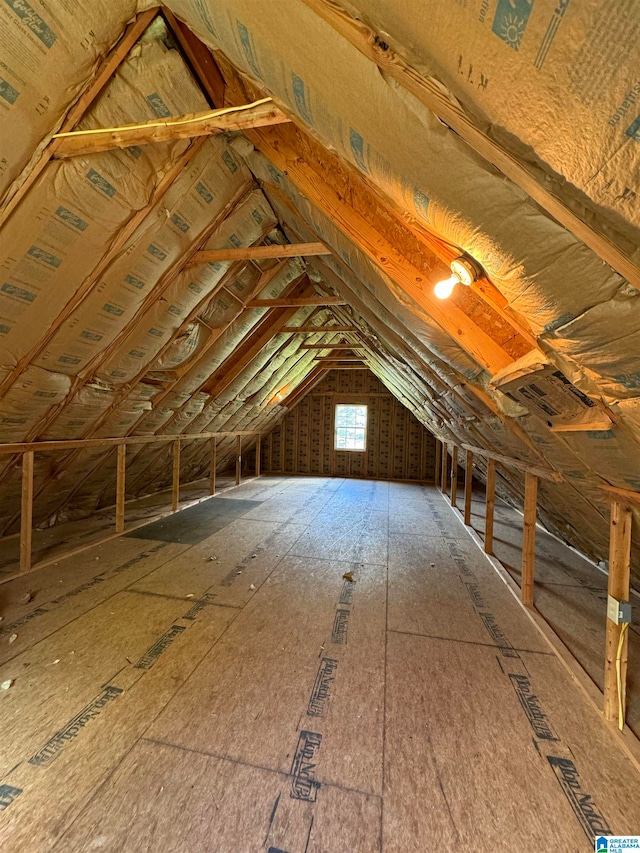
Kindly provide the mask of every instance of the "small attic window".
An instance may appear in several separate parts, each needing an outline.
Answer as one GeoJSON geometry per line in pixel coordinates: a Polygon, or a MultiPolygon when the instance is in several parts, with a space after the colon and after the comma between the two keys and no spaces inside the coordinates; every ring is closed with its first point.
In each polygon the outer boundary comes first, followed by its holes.
{"type": "Polygon", "coordinates": [[[367,418],[367,405],[354,405],[338,404],[335,408],[335,436],[334,449],[339,450],[366,451],[367,418]]]}

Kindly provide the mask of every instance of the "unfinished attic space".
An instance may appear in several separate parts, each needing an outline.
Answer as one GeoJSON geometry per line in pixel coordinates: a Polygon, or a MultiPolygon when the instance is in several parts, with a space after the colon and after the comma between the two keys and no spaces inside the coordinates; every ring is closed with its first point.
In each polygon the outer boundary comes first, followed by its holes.
{"type": "Polygon", "coordinates": [[[640,850],[640,0],[165,0],[4,0],[0,7],[0,845],[1,853],[514,853],[640,850]]]}

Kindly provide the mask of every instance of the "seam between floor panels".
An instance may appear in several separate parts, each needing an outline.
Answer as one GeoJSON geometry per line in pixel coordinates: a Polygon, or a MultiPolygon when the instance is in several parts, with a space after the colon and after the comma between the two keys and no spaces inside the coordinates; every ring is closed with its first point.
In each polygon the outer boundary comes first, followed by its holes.
{"type": "MultiPolygon", "coordinates": [[[[280,776],[284,778],[292,778],[289,772],[250,762],[245,761],[225,755],[185,746],[156,738],[141,736],[138,742],[142,741],[179,750],[193,754],[212,758],[245,767],[266,772],[280,776]]],[[[382,799],[382,795],[346,786],[333,782],[320,781],[321,786],[336,789],[345,792],[352,793],[369,798],[382,799]]]]}
{"type": "MultiPolygon", "coordinates": [[[[387,633],[392,633],[402,635],[413,636],[427,639],[431,639],[448,642],[458,643],[496,650],[501,649],[498,645],[449,637],[444,637],[437,635],[433,635],[417,632],[405,631],[398,629],[388,629],[387,633]]],[[[554,656],[552,652],[547,652],[522,648],[516,646],[512,647],[514,651],[545,656],[550,658],[554,656]]]]}
{"type": "MultiPolygon", "coordinates": [[[[87,609],[82,612],[75,615],[63,624],[58,626],[49,633],[35,640],[30,644],[21,648],[11,657],[4,660],[0,666],[4,666],[25,652],[32,650],[35,646],[53,636],[62,629],[66,628],[74,622],[110,600],[120,594],[128,591],[128,587],[122,587],[87,609]]],[[[136,583],[164,566],[181,554],[168,557],[166,561],[160,562],[139,578],[131,583],[136,583]]],[[[40,606],[53,603],[51,601],[45,602],[40,606]]],[[[186,548],[184,553],[194,546],[190,546],[186,548]]],[[[151,542],[155,540],[148,540],[151,542]]]]}
{"type": "Polygon", "coordinates": [[[474,529],[465,525],[463,517],[457,507],[453,507],[448,497],[436,485],[436,491],[456,519],[460,522],[470,538],[505,585],[521,609],[550,647],[554,655],[561,663],[566,671],[588,701],[586,705],[592,709],[621,752],[630,760],[636,770],[640,773],[640,741],[626,723],[622,732],[605,722],[602,709],[603,694],[574,655],[539,611],[526,607],[522,602],[520,596],[520,588],[495,556],[487,554],[484,550],[484,543],[474,529]]]}

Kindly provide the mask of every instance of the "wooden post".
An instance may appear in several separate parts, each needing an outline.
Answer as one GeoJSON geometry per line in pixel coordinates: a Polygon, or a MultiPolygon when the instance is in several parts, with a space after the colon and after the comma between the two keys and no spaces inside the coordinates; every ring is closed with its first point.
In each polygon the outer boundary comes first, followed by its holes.
{"type": "Polygon", "coordinates": [[[116,533],[124,533],[125,502],[125,488],[126,466],[126,444],[123,443],[117,446],[117,467],[116,490],[116,533]]]}
{"type": "MultiPolygon", "coordinates": [[[[632,513],[630,506],[618,500],[611,500],[610,537],[608,583],[608,594],[619,601],[628,601],[630,594],[630,568],[632,513]]],[[[606,719],[610,721],[618,720],[620,704],[619,700],[616,663],[623,625],[618,625],[606,618],[606,646],[604,692],[604,714],[606,719]]],[[[624,719],[626,700],[626,680],[628,653],[628,630],[625,630],[620,657],[620,673],[622,713],[624,719]]]]}
{"type": "Polygon", "coordinates": [[[440,480],[441,463],[442,459],[441,455],[442,453],[441,446],[441,442],[437,439],[435,439],[435,467],[434,482],[437,487],[440,480]]]}
{"type": "Polygon", "coordinates": [[[178,508],[179,502],[180,480],[180,440],[175,440],[173,443],[173,471],[172,494],[172,510],[175,512],[178,508]]]}
{"type": "Polygon", "coordinates": [[[536,533],[537,499],[537,490],[538,478],[533,474],[526,471],[525,476],[524,523],[522,563],[521,594],[523,604],[528,607],[532,607],[534,600],[535,543],[536,533]]]}
{"type": "Polygon", "coordinates": [[[241,482],[241,476],[242,454],[242,437],[237,435],[237,444],[236,467],[236,473],[235,482],[238,486],[241,482]]]}
{"type": "Polygon", "coordinates": [[[210,495],[215,495],[216,491],[216,484],[217,446],[216,448],[217,439],[214,437],[210,439],[210,465],[209,488],[210,495]]]}
{"type": "Polygon", "coordinates": [[[32,560],[32,529],[33,507],[33,484],[34,462],[34,451],[25,451],[22,456],[22,483],[21,506],[20,551],[20,571],[24,573],[30,571],[32,560]]]}
{"type": "Polygon", "coordinates": [[[467,450],[466,455],[465,477],[464,500],[464,521],[465,525],[471,525],[471,520],[472,485],[473,473],[473,453],[467,450]]]}
{"type": "Polygon", "coordinates": [[[457,507],[457,493],[458,471],[458,448],[455,444],[452,449],[451,478],[451,507],[457,507]]]}
{"type": "Polygon", "coordinates": [[[443,441],[442,446],[442,453],[441,484],[441,490],[443,494],[447,494],[448,463],[448,450],[447,443],[443,441]]]}
{"type": "Polygon", "coordinates": [[[255,473],[256,477],[259,477],[261,472],[261,434],[258,434],[256,442],[255,461],[255,473]]]}
{"type": "Polygon", "coordinates": [[[495,497],[495,481],[496,479],[495,460],[488,458],[487,463],[486,490],[485,538],[484,541],[484,547],[485,553],[493,555],[493,531],[494,519],[495,497]]]}

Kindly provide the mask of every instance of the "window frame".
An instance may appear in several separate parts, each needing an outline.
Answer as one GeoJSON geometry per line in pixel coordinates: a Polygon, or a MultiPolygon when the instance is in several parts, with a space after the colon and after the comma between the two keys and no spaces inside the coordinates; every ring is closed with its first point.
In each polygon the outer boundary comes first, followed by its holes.
{"type": "Polygon", "coordinates": [[[358,453],[366,453],[368,444],[368,433],[369,407],[367,403],[361,402],[352,402],[336,401],[334,405],[333,418],[333,448],[335,452],[358,453]],[[337,421],[338,411],[340,407],[347,408],[365,408],[364,446],[356,448],[346,448],[337,446],[337,437],[338,429],[360,429],[360,427],[338,427],[337,421]]]}

